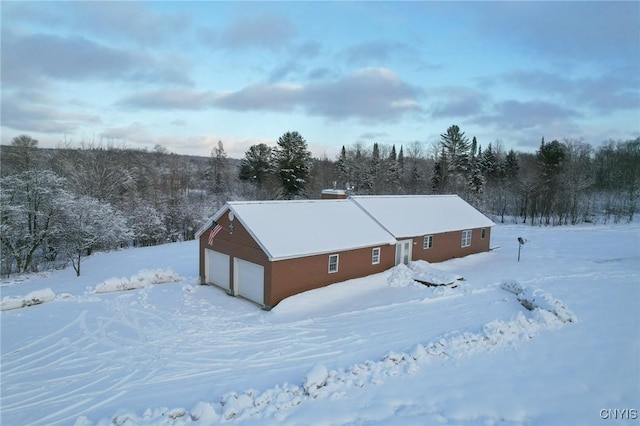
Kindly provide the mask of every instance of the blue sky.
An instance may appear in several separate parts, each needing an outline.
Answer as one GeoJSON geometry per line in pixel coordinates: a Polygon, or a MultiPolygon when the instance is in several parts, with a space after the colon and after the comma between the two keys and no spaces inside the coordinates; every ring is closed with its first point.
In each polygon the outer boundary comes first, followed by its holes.
{"type": "Polygon", "coordinates": [[[157,143],[176,153],[208,156],[219,139],[231,157],[241,158],[252,143],[274,144],[285,131],[298,131],[305,137],[314,155],[335,158],[341,146],[359,142],[404,145],[421,142],[427,150],[451,124],[456,124],[470,137],[475,136],[482,147],[500,140],[505,148],[533,152],[542,139],[579,139],[596,146],[607,140],[626,140],[640,136],[640,2],[17,2],[3,1],[0,6],[2,23],[2,144],[8,144],[15,135],[29,134],[46,147],[89,142],[150,149],[157,143]]]}

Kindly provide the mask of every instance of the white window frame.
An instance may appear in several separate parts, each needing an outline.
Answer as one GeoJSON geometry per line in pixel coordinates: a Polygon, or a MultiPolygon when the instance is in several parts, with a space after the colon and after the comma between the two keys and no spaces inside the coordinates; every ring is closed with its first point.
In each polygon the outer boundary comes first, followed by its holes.
{"type": "Polygon", "coordinates": [[[481,239],[485,239],[486,235],[486,228],[482,228],[481,231],[481,239]]]}
{"type": "Polygon", "coordinates": [[[425,235],[423,241],[423,249],[429,249],[433,247],[433,235],[425,235]]]}
{"type": "Polygon", "coordinates": [[[380,262],[381,252],[379,247],[377,247],[372,249],[372,263],[373,265],[381,263],[380,262]]]}
{"type": "Polygon", "coordinates": [[[328,272],[330,273],[334,273],[338,272],[339,266],[339,254],[331,254],[333,255],[329,255],[328,268],[328,272]],[[332,268],[332,259],[335,259],[335,268],[333,271],[332,268]]]}
{"type": "Polygon", "coordinates": [[[462,233],[461,243],[461,247],[463,248],[471,246],[472,236],[472,230],[463,230],[462,233]]]}

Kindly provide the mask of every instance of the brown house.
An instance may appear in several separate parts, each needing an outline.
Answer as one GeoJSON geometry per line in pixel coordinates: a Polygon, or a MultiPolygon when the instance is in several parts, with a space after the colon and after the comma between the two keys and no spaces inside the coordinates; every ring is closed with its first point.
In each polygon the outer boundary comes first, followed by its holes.
{"type": "Polygon", "coordinates": [[[269,309],[285,298],[298,293],[335,283],[381,272],[398,264],[420,259],[435,262],[488,250],[492,222],[457,196],[356,196],[348,199],[332,199],[297,201],[275,201],[229,202],[214,215],[196,234],[200,242],[200,275],[202,284],[213,284],[226,290],[229,294],[243,297],[269,309]]]}
{"type": "Polygon", "coordinates": [[[370,215],[383,227],[396,238],[396,263],[408,263],[408,260],[424,260],[430,262],[439,262],[476,253],[489,251],[491,227],[495,224],[481,213],[456,195],[430,195],[426,196],[354,196],[350,198],[370,215]]]}

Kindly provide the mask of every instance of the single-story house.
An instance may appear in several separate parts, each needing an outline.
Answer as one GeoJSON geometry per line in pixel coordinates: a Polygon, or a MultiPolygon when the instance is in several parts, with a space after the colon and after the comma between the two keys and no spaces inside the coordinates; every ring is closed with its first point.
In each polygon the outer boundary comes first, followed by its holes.
{"type": "Polygon", "coordinates": [[[491,227],[495,224],[476,209],[456,195],[429,195],[427,196],[354,196],[350,198],[377,221],[383,227],[396,238],[396,264],[410,260],[424,260],[430,262],[439,262],[476,253],[489,251],[491,227]]]}
{"type": "Polygon", "coordinates": [[[435,262],[489,250],[491,221],[457,196],[354,196],[346,199],[228,202],[196,233],[199,243],[200,278],[203,284],[212,284],[222,288],[232,295],[243,297],[269,309],[285,298],[292,295],[338,282],[382,272],[398,264],[420,259],[435,262]]]}

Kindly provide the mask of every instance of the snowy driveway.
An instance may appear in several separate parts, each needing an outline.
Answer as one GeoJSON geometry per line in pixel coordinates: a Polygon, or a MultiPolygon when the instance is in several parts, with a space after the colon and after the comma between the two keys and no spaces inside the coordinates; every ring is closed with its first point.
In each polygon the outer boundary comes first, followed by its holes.
{"type": "Polygon", "coordinates": [[[68,424],[80,415],[109,416],[121,408],[148,407],[160,404],[187,405],[193,402],[194,396],[214,399],[232,390],[260,389],[284,382],[295,383],[316,363],[336,368],[371,359],[378,359],[389,351],[400,351],[455,330],[477,331],[485,323],[495,319],[507,319],[522,308],[513,297],[498,287],[474,292],[427,288],[422,286],[388,287],[386,273],[363,280],[352,280],[353,290],[343,283],[337,291],[343,306],[351,305],[350,310],[338,311],[322,290],[303,295],[307,299],[317,298],[315,314],[312,308],[303,316],[294,306],[278,308],[271,312],[264,312],[248,302],[229,297],[216,289],[182,282],[109,295],[57,301],[28,309],[3,314],[3,328],[24,331],[12,341],[3,338],[2,357],[2,416],[7,423],[68,424]]]}

